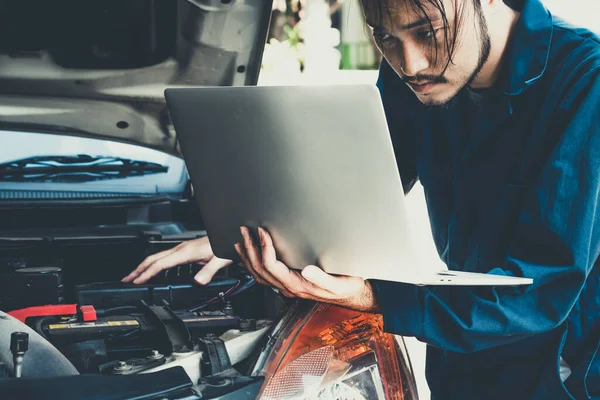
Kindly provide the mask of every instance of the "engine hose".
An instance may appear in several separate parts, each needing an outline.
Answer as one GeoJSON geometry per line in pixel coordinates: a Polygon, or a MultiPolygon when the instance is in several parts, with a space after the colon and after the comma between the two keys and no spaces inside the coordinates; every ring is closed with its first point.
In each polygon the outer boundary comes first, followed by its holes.
{"type": "Polygon", "coordinates": [[[116,313],[127,313],[139,311],[139,307],[135,306],[120,306],[111,308],[104,309],[100,309],[96,310],[96,314],[98,317],[103,316],[107,316],[116,313]]]}

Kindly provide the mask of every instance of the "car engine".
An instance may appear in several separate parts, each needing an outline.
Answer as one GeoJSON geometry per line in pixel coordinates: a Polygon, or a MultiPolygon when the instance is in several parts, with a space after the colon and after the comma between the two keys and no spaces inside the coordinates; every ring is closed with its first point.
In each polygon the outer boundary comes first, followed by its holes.
{"type": "MultiPolygon", "coordinates": [[[[59,364],[66,360],[78,374],[126,376],[147,374],[180,366],[193,382],[203,383],[203,379],[249,368],[275,319],[284,306],[279,296],[259,285],[239,268],[231,268],[203,287],[194,283],[193,278],[202,266],[194,264],[181,265],[163,272],[144,285],[125,284],[119,281],[148,255],[174,246],[185,239],[155,233],[121,238],[77,235],[40,241],[32,237],[0,243],[0,332],[0,376],[20,376],[18,370],[27,372],[27,377],[60,375],[59,364]],[[45,342],[52,355],[36,356],[28,352],[28,341],[45,342]]],[[[250,384],[249,377],[238,375],[245,385],[250,384]]],[[[210,381],[205,381],[204,389],[214,390],[210,381]]]]}

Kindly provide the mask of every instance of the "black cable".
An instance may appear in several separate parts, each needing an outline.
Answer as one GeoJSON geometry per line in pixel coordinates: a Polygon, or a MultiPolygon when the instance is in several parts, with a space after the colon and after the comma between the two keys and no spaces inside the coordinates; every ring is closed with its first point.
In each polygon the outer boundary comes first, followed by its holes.
{"type": "Polygon", "coordinates": [[[35,322],[35,329],[43,338],[49,342],[50,342],[50,340],[44,331],[42,325],[46,322],[50,320],[56,321],[56,317],[54,316],[45,316],[47,317],[38,318],[35,322]]]}
{"type": "Polygon", "coordinates": [[[136,306],[117,306],[119,307],[115,307],[104,309],[100,309],[96,310],[96,314],[98,317],[103,316],[107,316],[116,313],[125,313],[136,312],[140,309],[136,306]]]}
{"type": "Polygon", "coordinates": [[[232,297],[240,294],[246,291],[252,287],[256,284],[256,282],[254,278],[250,278],[250,279],[238,288],[232,293],[228,297],[232,297]]]}

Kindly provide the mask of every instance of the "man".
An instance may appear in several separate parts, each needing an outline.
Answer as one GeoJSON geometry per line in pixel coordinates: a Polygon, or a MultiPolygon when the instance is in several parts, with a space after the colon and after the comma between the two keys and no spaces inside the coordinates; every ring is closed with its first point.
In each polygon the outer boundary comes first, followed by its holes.
{"type": "MultiPolygon", "coordinates": [[[[311,265],[298,274],[278,261],[268,232],[260,231],[261,243],[258,247],[242,227],[244,242],[236,246],[246,268],[259,282],[277,287],[284,295],[311,299],[383,314],[386,331],[416,338],[428,344],[427,377],[433,399],[539,399],[600,398],[600,356],[596,356],[600,339],[600,271],[597,265],[600,252],[600,111],[600,46],[598,38],[584,30],[572,28],[552,17],[538,0],[364,0],[363,11],[384,59],[378,80],[406,193],[419,178],[424,188],[437,250],[450,269],[531,277],[535,282],[528,287],[475,288],[469,287],[421,287],[405,284],[329,275],[311,265]]],[[[208,239],[199,239],[147,258],[125,281],[144,282],[159,271],[186,262],[206,263],[195,280],[204,284],[229,261],[213,258],[208,239]]]]}

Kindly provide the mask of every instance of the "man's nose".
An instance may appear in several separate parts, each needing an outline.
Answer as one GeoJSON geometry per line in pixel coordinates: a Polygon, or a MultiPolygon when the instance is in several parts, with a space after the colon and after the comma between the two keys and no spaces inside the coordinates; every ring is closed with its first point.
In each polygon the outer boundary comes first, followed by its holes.
{"type": "Polygon", "coordinates": [[[424,52],[422,48],[413,44],[405,42],[402,47],[403,54],[401,60],[401,70],[406,76],[411,77],[415,76],[429,68],[429,61],[426,52],[424,52]]]}

